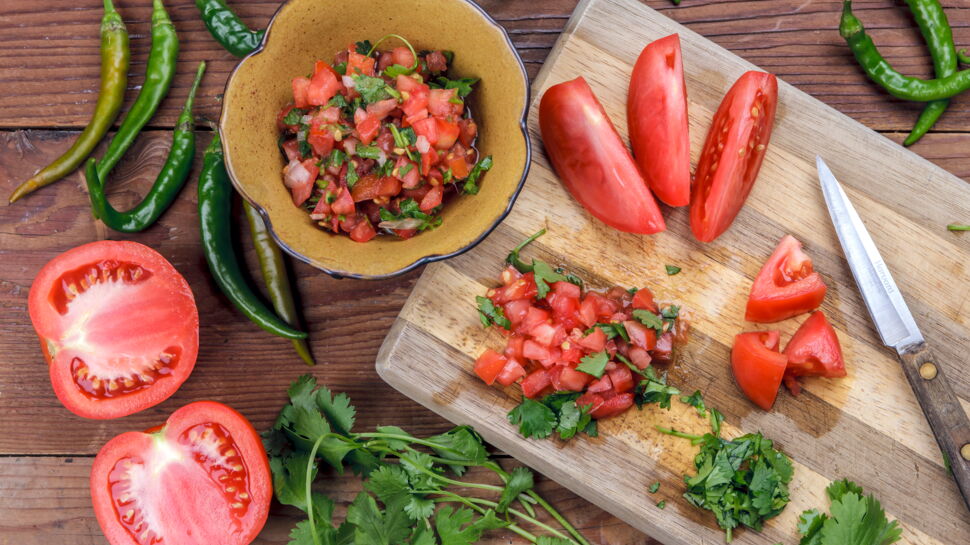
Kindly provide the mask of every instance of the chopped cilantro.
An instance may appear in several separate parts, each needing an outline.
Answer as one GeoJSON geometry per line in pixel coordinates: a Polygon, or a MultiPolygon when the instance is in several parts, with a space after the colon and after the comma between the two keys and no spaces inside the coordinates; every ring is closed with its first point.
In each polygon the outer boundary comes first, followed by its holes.
{"type": "Polygon", "coordinates": [[[457,89],[457,97],[467,97],[473,90],[472,86],[478,82],[479,78],[462,78],[455,80],[451,80],[443,76],[438,76],[436,87],[446,89],[457,89]]]}
{"type": "Polygon", "coordinates": [[[666,504],[665,500],[661,500],[655,505],[660,509],[664,509],[666,504]]]}
{"type": "Polygon", "coordinates": [[[505,315],[501,307],[494,304],[489,298],[477,295],[476,299],[480,319],[484,327],[494,324],[507,330],[511,330],[511,323],[505,315]]]}
{"type": "Polygon", "coordinates": [[[579,365],[577,365],[576,370],[589,374],[597,378],[601,378],[605,372],[606,366],[610,359],[608,353],[604,351],[582,357],[579,365]]]}
{"type": "Polygon", "coordinates": [[[949,224],[946,228],[950,231],[970,231],[970,225],[964,224],[949,224]]]}
{"type": "Polygon", "coordinates": [[[872,495],[864,496],[863,488],[846,479],[831,483],[826,492],[831,502],[831,515],[827,515],[815,509],[805,511],[800,515],[797,528],[802,537],[799,545],[841,545],[845,544],[860,545],[888,545],[900,540],[902,531],[897,521],[889,522],[879,501],[872,495]]]}
{"type": "Polygon", "coordinates": [[[668,276],[672,276],[677,274],[681,272],[682,269],[679,267],[671,265],[665,265],[666,272],[668,276]]]}
{"type": "Polygon", "coordinates": [[[478,183],[482,174],[492,168],[493,164],[492,156],[489,155],[477,162],[471,170],[465,181],[463,188],[463,192],[467,194],[477,194],[479,191],[479,187],[478,183]]]}
{"type": "Polygon", "coordinates": [[[289,125],[296,125],[301,123],[302,117],[306,114],[305,110],[298,108],[292,108],[282,120],[284,124],[289,125]]]}
{"type": "Polygon", "coordinates": [[[386,83],[382,78],[362,75],[354,73],[351,77],[354,82],[355,88],[365,103],[369,104],[390,98],[392,96],[386,83]]]}
{"type": "Polygon", "coordinates": [[[519,256],[520,252],[528,245],[547,232],[546,229],[542,229],[519,244],[510,252],[506,258],[506,263],[514,266],[519,272],[523,273],[532,272],[533,266],[522,261],[519,256]]]}
{"type": "Polygon", "coordinates": [[[660,481],[657,481],[650,485],[649,489],[649,493],[652,493],[650,494],[656,493],[659,489],[661,485],[660,481]]]}
{"type": "Polygon", "coordinates": [[[309,132],[309,125],[301,125],[297,135],[298,150],[302,158],[305,159],[312,155],[312,149],[307,141],[307,137],[309,132]]]}
{"type": "Polygon", "coordinates": [[[395,78],[400,75],[408,75],[413,73],[414,69],[397,64],[395,64],[385,69],[383,74],[387,77],[391,78],[395,78]]]}
{"type": "Polygon", "coordinates": [[[707,416],[707,410],[700,390],[697,390],[689,396],[681,396],[680,399],[683,403],[690,405],[696,409],[699,416],[703,417],[707,416]]]}
{"type": "Polygon", "coordinates": [[[385,208],[381,208],[380,215],[382,221],[397,221],[410,218],[421,220],[421,223],[416,228],[421,231],[438,227],[442,221],[441,217],[425,213],[421,211],[417,202],[413,199],[409,198],[401,201],[400,206],[401,213],[396,215],[385,208]]]}
{"type": "Polygon", "coordinates": [[[373,48],[372,43],[368,40],[361,41],[355,42],[355,50],[358,54],[366,56],[370,54],[373,48]]]}
{"type": "Polygon", "coordinates": [[[356,149],[356,154],[361,157],[367,159],[377,159],[380,157],[381,149],[376,146],[367,145],[361,144],[357,144],[356,149]]]}
{"type": "MultiPolygon", "coordinates": [[[[631,364],[628,364],[632,369],[645,378],[636,385],[634,392],[634,401],[641,410],[644,405],[654,403],[658,403],[661,408],[668,409],[671,407],[671,398],[676,395],[681,394],[679,390],[666,384],[666,375],[658,376],[652,367],[647,367],[645,370],[641,371],[631,364]]],[[[627,363],[624,358],[620,360],[627,363]]]]}
{"type": "Polygon", "coordinates": [[[342,75],[346,75],[347,66],[347,62],[342,62],[335,65],[334,64],[334,69],[338,74],[342,75]]]}
{"type": "Polygon", "coordinates": [[[347,158],[346,153],[341,150],[333,149],[328,157],[324,160],[326,168],[333,167],[339,167],[343,165],[347,158]]]}
{"type": "Polygon", "coordinates": [[[341,94],[338,94],[331,98],[327,105],[329,107],[345,108],[348,104],[345,97],[341,94]]]}
{"type": "Polygon", "coordinates": [[[548,395],[538,401],[523,397],[521,403],[508,413],[508,420],[514,425],[518,425],[520,434],[524,437],[542,439],[550,436],[555,431],[563,441],[568,440],[579,433],[584,433],[593,438],[597,435],[596,421],[589,414],[589,406],[577,406],[576,401],[581,395],[577,392],[561,392],[548,395]]]}
{"type": "Polygon", "coordinates": [[[348,188],[352,189],[359,179],[359,175],[356,169],[358,167],[354,161],[349,161],[346,176],[346,181],[348,188]]]}
{"type": "Polygon", "coordinates": [[[661,317],[645,309],[637,309],[632,312],[634,318],[646,327],[657,330],[658,334],[662,332],[663,326],[663,321],[661,317]]]}

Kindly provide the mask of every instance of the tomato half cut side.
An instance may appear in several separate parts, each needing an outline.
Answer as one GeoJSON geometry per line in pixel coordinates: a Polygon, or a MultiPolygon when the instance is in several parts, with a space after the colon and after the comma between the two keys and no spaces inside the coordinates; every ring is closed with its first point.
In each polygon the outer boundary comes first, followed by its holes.
{"type": "Polygon", "coordinates": [[[798,329],[786,346],[784,352],[788,359],[785,375],[785,383],[794,394],[799,390],[796,378],[804,376],[816,376],[828,378],[840,378],[846,376],[845,363],[841,347],[836,333],[821,311],[813,313],[798,329]]]}
{"type": "Polygon", "coordinates": [[[92,466],[90,481],[92,499],[97,520],[111,545],[197,544],[246,545],[252,541],[265,524],[272,496],[272,485],[268,460],[257,433],[246,418],[228,406],[213,401],[201,401],[184,406],[173,413],[163,426],[144,432],[127,432],[114,437],[100,450],[92,466]]]}
{"type": "Polygon", "coordinates": [[[128,415],[158,404],[173,394],[192,372],[197,357],[199,340],[199,319],[194,297],[186,281],[164,257],[147,246],[129,241],[98,241],[68,250],[46,264],[34,279],[29,296],[29,312],[47,362],[54,392],[65,407],[79,416],[95,419],[108,419],[128,415]]]}
{"type": "Polygon", "coordinates": [[[786,235],[762,267],[753,283],[746,307],[745,320],[762,323],[775,322],[814,310],[822,303],[827,289],[820,275],[814,271],[811,258],[802,250],[802,244],[791,235],[786,235]]]}
{"type": "Polygon", "coordinates": [[[696,170],[691,202],[690,219],[692,232],[699,241],[710,243],[730,227],[750,193],[762,164],[771,135],[777,102],[777,81],[774,75],[750,70],[742,75],[725,96],[716,113],[706,139],[696,170]]]}
{"type": "Polygon", "coordinates": [[[660,200],[671,206],[686,206],[690,200],[690,149],[686,86],[684,76],[679,35],[674,34],[650,43],[642,51],[634,67],[631,79],[627,104],[629,134],[634,156],[649,187],[660,200]]]}
{"type": "Polygon", "coordinates": [[[556,172],[569,192],[589,213],[613,228],[629,233],[652,234],[665,230],[665,224],[658,206],[610,119],[585,80],[581,77],[548,88],[540,101],[539,121],[544,147],[556,172]]]}
{"type": "Polygon", "coordinates": [[[786,369],[787,357],[778,352],[780,333],[776,331],[742,333],[736,336],[731,355],[732,372],[740,388],[750,400],[764,410],[770,410],[775,400],[786,369]]]}

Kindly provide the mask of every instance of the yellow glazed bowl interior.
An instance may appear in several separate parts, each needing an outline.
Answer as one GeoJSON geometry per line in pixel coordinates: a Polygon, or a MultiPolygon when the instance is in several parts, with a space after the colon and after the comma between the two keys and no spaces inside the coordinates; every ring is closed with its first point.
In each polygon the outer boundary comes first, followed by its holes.
{"type": "Polygon", "coordinates": [[[350,4],[331,0],[290,0],[280,7],[270,24],[262,48],[241,61],[226,85],[220,127],[228,171],[235,186],[245,199],[257,207],[277,241],[290,254],[336,277],[377,278],[401,274],[421,264],[458,255],[476,245],[508,214],[529,167],[529,143],[524,121],[528,100],[528,79],[521,61],[503,29],[474,4],[465,0],[358,0],[350,4]],[[493,155],[494,166],[483,178],[479,194],[452,197],[442,209],[443,225],[404,241],[392,236],[379,236],[366,243],[357,243],[342,235],[335,235],[316,226],[304,209],[294,206],[282,180],[283,158],[278,148],[277,114],[284,105],[292,101],[291,79],[312,72],[315,60],[331,62],[335,53],[352,43],[366,39],[373,41],[392,32],[406,37],[417,49],[453,50],[455,54],[451,77],[480,77],[469,103],[480,130],[478,146],[482,156],[493,155]]]}

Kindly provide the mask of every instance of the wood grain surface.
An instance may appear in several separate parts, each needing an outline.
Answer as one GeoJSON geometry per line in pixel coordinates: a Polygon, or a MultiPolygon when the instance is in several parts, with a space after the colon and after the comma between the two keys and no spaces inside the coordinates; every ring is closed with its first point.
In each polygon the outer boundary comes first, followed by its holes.
{"type": "MultiPolygon", "coordinates": [[[[150,230],[130,237],[107,231],[93,223],[79,172],[13,205],[0,208],[0,544],[37,545],[57,542],[84,545],[104,545],[91,510],[86,481],[90,459],[107,439],[123,431],[156,425],[181,404],[200,399],[216,399],[231,404],[263,428],[283,403],[285,386],[307,369],[292,355],[288,343],[264,334],[233,310],[208,277],[198,242],[194,179],[172,209],[150,230]],[[202,317],[200,358],[193,376],[171,400],[142,413],[108,423],[78,419],[59,405],[50,388],[47,372],[26,312],[26,298],[33,276],[46,261],[70,247],[102,238],[138,240],[159,250],[186,276],[195,293],[202,317]]],[[[98,27],[102,3],[96,0],[66,3],[59,0],[5,0],[0,5],[0,191],[7,195],[19,182],[66,150],[91,115],[98,83],[98,27]]],[[[795,0],[684,0],[679,8],[664,0],[647,0],[647,4],[898,142],[902,140],[920,109],[892,98],[868,83],[835,32],[840,2],[795,0]]],[[[294,268],[319,365],[310,371],[334,389],[348,392],[358,406],[361,427],[394,423],[421,435],[448,428],[447,421],[396,392],[376,375],[373,366],[379,347],[420,273],[381,282],[336,281],[298,263],[294,268]]],[[[217,120],[224,81],[236,61],[208,36],[191,0],[166,0],[182,43],[176,82],[158,114],[112,177],[111,200],[119,207],[136,202],[154,178],[168,150],[170,131],[199,59],[210,61],[196,109],[202,116],[217,120]]],[[[535,77],[577,0],[485,0],[479,3],[508,29],[530,73],[535,77]]],[[[894,0],[857,0],[854,6],[890,59],[909,73],[927,75],[932,71],[914,23],[894,0]]],[[[970,180],[969,96],[956,98],[938,127],[913,150],[958,176],[970,180]]],[[[647,544],[653,541],[548,480],[539,481],[544,493],[597,544],[647,544]]],[[[115,0],[131,32],[132,58],[127,109],[140,85],[149,47],[149,1],[115,0]]],[[[798,418],[808,436],[824,434],[839,418],[809,392],[809,403],[792,403],[787,409],[816,414],[816,419],[798,418]]],[[[280,3],[275,0],[232,0],[228,3],[253,27],[264,25],[280,3]]],[[[970,10],[962,0],[943,0],[960,45],[970,46],[970,10]]],[[[274,507],[271,523],[257,543],[283,543],[294,514],[274,507]]],[[[333,476],[322,483],[334,491],[353,489],[354,481],[333,476]]],[[[846,274],[833,256],[820,265],[829,275],[846,274]]],[[[495,533],[487,543],[518,543],[511,534],[495,533]]],[[[914,468],[895,464],[886,471],[898,471],[908,484],[914,468]]],[[[769,252],[772,241],[764,238],[751,251],[769,252]]],[[[721,408],[733,403],[726,395],[711,398],[721,408]]],[[[477,271],[482,280],[495,276],[491,268],[477,271]]],[[[503,250],[512,237],[498,235],[497,243],[503,250]]],[[[820,442],[815,449],[838,448],[831,442],[820,442]]],[[[847,468],[848,461],[836,460],[836,468],[847,468]]],[[[938,218],[941,222],[969,220],[965,218],[938,218]]],[[[200,153],[209,138],[200,136],[200,153]]],[[[736,416],[743,406],[735,399],[736,416]]]]}
{"type": "Polygon", "coordinates": [[[905,529],[902,544],[970,543],[970,519],[956,485],[946,473],[939,448],[893,351],[881,344],[846,264],[822,197],[815,168],[816,153],[827,160],[867,224],[947,376],[964,403],[970,402],[970,385],[964,351],[969,341],[970,240],[947,231],[941,218],[970,216],[966,183],[781,80],[774,131],[758,182],[730,230],[711,244],[698,244],[688,230],[686,209],[667,210],[668,232],[651,236],[623,234],[592,218],[566,191],[543,155],[536,103],[548,87],[583,74],[624,139],[626,135],[626,88],[640,47],[625,47],[680,33],[686,74],[693,158],[696,163],[712,116],[726,91],[744,71],[758,68],[634,0],[583,0],[533,83],[534,103],[529,122],[535,150],[532,171],[511,215],[481,246],[461,257],[427,267],[378,355],[378,373],[397,388],[455,423],[472,424],[487,440],[622,519],[670,545],[720,542],[722,537],[712,518],[681,499],[684,473],[691,473],[696,446],[654,430],[656,424],[696,434],[708,426],[691,407],[680,405],[668,413],[653,406],[601,423],[599,439],[525,441],[504,416],[521,398],[520,388],[489,388],[474,376],[472,362],[484,349],[503,347],[504,337],[480,326],[473,299],[494,285],[508,249],[543,227],[549,231],[534,244],[543,257],[603,289],[615,284],[650,288],[659,300],[680,304],[691,324],[690,341],[679,351],[672,383],[686,393],[701,390],[710,404],[724,411],[729,436],[762,431],[792,457],[796,468],[790,506],[760,532],[736,532],[736,543],[767,544],[796,541],[796,518],[803,510],[823,505],[824,489],[833,480],[850,477],[875,494],[905,529]],[[742,395],[729,374],[732,335],[746,330],[780,329],[786,341],[805,316],[766,326],[742,321],[750,283],[776,243],[787,233],[801,240],[830,288],[822,307],[841,339],[849,376],[843,380],[805,380],[805,393],[797,399],[783,393],[771,412],[758,411],[742,395]],[[678,276],[666,276],[664,263],[684,268],[678,276]],[[663,484],[656,498],[645,490],[658,479],[663,484]],[[653,504],[662,498],[668,505],[662,512],[653,504]],[[631,24],[614,26],[622,18],[631,24]]]}

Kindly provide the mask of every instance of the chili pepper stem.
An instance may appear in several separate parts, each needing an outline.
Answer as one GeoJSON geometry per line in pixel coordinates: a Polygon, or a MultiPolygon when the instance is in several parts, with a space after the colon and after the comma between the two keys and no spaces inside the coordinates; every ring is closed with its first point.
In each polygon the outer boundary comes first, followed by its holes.
{"type": "Polygon", "coordinates": [[[181,115],[179,119],[179,124],[178,128],[182,130],[191,130],[194,125],[194,121],[192,112],[194,104],[195,97],[206,69],[206,63],[203,59],[199,64],[195,78],[189,92],[181,115]],[[187,122],[188,126],[184,127],[187,122]]]}

